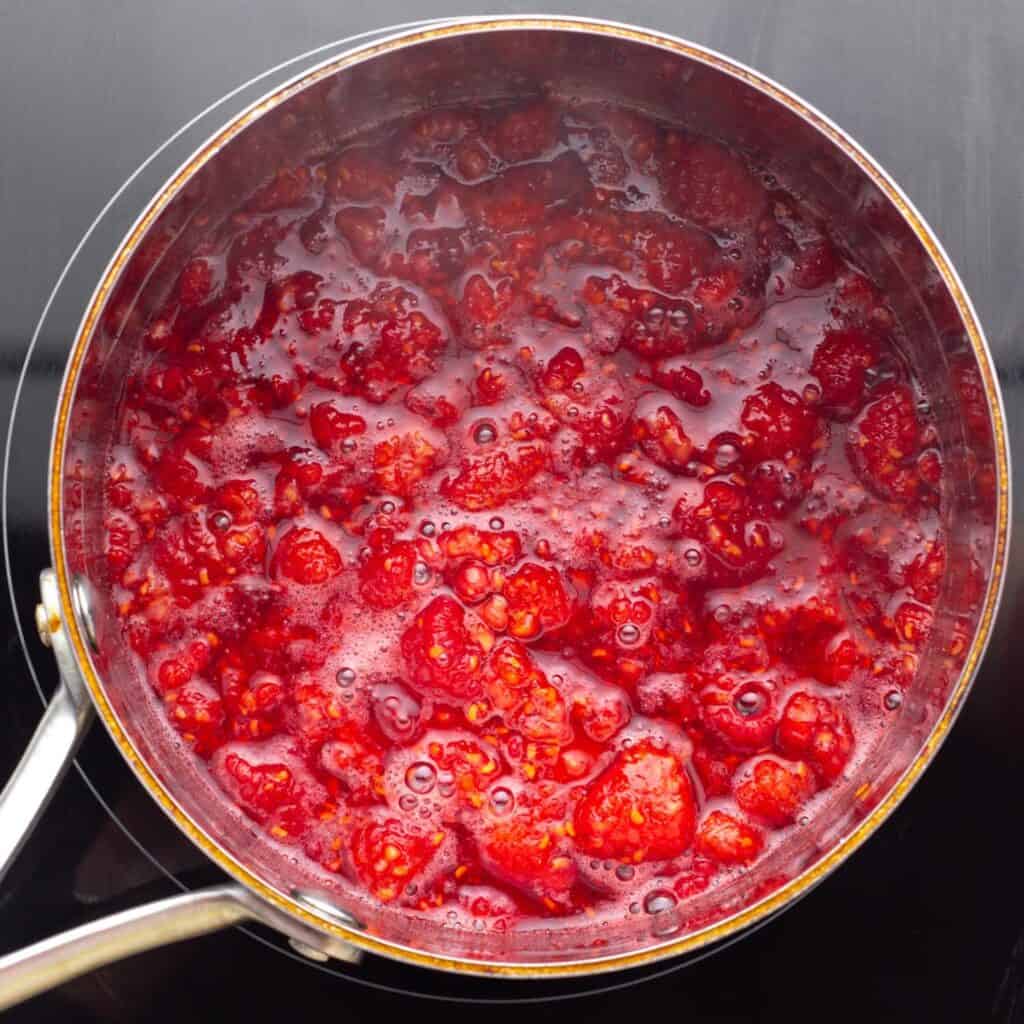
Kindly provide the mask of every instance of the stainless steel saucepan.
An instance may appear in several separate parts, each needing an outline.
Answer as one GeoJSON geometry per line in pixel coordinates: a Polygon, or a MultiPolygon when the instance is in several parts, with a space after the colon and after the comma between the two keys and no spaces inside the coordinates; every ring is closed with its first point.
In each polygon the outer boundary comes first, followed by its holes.
{"type": "Polygon", "coordinates": [[[0,873],[21,848],[96,712],[140,782],[180,829],[234,881],[154,903],[86,925],[0,959],[0,1008],[119,957],[251,919],[268,924],[311,956],[357,961],[365,952],[449,972],[527,979],[615,971],[683,954],[740,932],[795,900],[852,854],[887,818],[930,762],[964,702],[990,633],[1004,575],[1009,527],[1009,459],[1000,396],[981,328],[956,273],[935,237],[894,182],[855,142],[805,102],[749,68],[681,39],[610,22],[553,17],[463,19],[405,32],[351,49],[276,89],[223,126],[160,189],[114,254],[86,310],[69,356],[52,440],[48,520],[53,566],[42,573],[38,624],[40,639],[52,648],[61,680],[35,735],[0,799],[0,873]],[[664,936],[637,918],[600,929],[583,918],[556,929],[534,926],[477,934],[410,919],[398,909],[358,902],[344,881],[314,876],[221,799],[215,785],[176,740],[123,640],[102,577],[102,469],[126,366],[147,317],[171,287],[201,226],[236,205],[282,157],[316,141],[331,145],[373,123],[429,107],[543,94],[613,101],[721,138],[794,181],[804,199],[840,226],[842,238],[886,291],[905,330],[909,359],[931,394],[945,467],[942,512],[949,553],[936,627],[900,716],[873,756],[836,789],[814,822],[749,872],[715,893],[703,925],[664,936]],[[783,870],[789,881],[754,901],[760,881],[783,870]],[[982,568],[982,591],[967,566],[982,568]]]}

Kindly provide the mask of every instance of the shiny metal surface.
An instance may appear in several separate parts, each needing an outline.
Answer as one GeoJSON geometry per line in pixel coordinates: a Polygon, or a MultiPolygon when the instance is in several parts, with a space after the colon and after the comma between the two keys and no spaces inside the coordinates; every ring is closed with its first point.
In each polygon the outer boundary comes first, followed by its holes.
{"type": "Polygon", "coordinates": [[[0,1011],[103,965],[152,949],[203,935],[246,921],[257,921],[284,932],[295,946],[309,952],[305,954],[326,961],[333,957],[350,963],[358,959],[358,950],[276,913],[241,885],[221,885],[158,901],[98,919],[0,958],[0,1011]]]}
{"type": "MultiPolygon", "coordinates": [[[[989,373],[979,330],[974,322],[972,313],[966,299],[959,291],[955,276],[945,263],[943,255],[928,234],[926,228],[916,220],[916,215],[912,209],[907,207],[898,190],[892,189],[889,197],[907,220],[927,251],[936,262],[946,286],[952,288],[954,297],[960,308],[960,313],[968,327],[968,332],[975,346],[974,355],[979,361],[984,373],[989,373]]],[[[925,746],[923,754],[913,761],[913,767],[920,770],[944,734],[966,689],[965,685],[956,689],[949,711],[940,724],[942,727],[936,736],[934,732],[925,746]]],[[[869,163],[863,162],[863,156],[840,135],[834,135],[833,142],[842,145],[848,143],[847,156],[860,165],[869,178],[874,178],[876,186],[884,190],[890,187],[891,183],[869,163]]],[[[691,48],[687,52],[688,58],[711,63],[719,61],[721,67],[729,67],[731,73],[757,83],[758,88],[767,89],[770,85],[752,75],[744,69],[727,65],[714,55],[701,54],[691,48]]],[[[988,397],[995,421],[996,437],[995,451],[998,456],[1005,455],[1001,427],[1001,420],[997,396],[989,377],[988,382],[988,397]]],[[[780,900],[767,900],[760,912],[765,913],[786,899],[794,896],[816,880],[816,872],[808,871],[802,878],[802,885],[796,888],[787,887],[790,891],[784,890],[779,894],[780,900]]],[[[792,102],[795,109],[799,109],[799,116],[815,124],[818,130],[826,130],[834,133],[834,128],[822,121],[818,121],[815,112],[801,105],[797,108],[796,101],[786,97],[781,91],[774,90],[773,95],[784,103],[792,102]]],[[[994,556],[996,567],[1001,566],[1005,550],[1000,546],[1005,540],[1005,522],[1006,510],[1005,505],[1001,510],[1001,524],[998,534],[998,541],[994,556]]],[[[981,631],[982,635],[987,631],[988,619],[996,597],[998,588],[998,572],[996,584],[991,590],[989,606],[982,623],[981,631]]],[[[964,673],[964,680],[968,680],[980,653],[980,646],[972,650],[967,669],[964,673]]],[[[1005,502],[1007,481],[1005,464],[1003,464],[999,483],[1001,496],[1005,502]]],[[[897,800],[901,794],[900,787],[904,784],[895,779],[886,781],[895,787],[893,791],[897,800]]],[[[824,871],[829,865],[829,861],[837,862],[843,856],[823,859],[821,866],[824,871]]],[[[661,954],[677,951],[681,948],[678,943],[659,951],[661,954]]],[[[884,817],[884,813],[880,810],[877,814],[873,812],[869,817],[877,819],[874,823],[884,817]]],[[[848,844],[842,855],[849,852],[858,843],[848,844]]],[[[893,804],[886,806],[884,799],[877,807],[889,810],[893,804]]],[[[119,735],[119,730],[112,730],[118,740],[124,740],[124,734],[119,735]]],[[[136,761],[135,765],[137,772],[140,766],[137,753],[133,751],[136,761]]],[[[630,30],[621,30],[623,38],[629,38],[630,30]]],[[[436,961],[435,966],[449,966],[448,962],[436,961]]],[[[746,915],[747,921],[756,920],[756,915],[746,915]]],[[[910,775],[906,785],[913,781],[916,772],[910,775]]],[[[738,927],[744,921],[734,922],[731,927],[738,927]]],[[[213,854],[212,850],[204,844],[204,848],[213,854]]],[[[143,774],[144,781],[153,782],[151,777],[147,780],[143,774]]],[[[410,956],[411,959],[425,959],[421,957],[410,956]]],[[[610,961],[604,966],[615,966],[610,961]]],[[[400,952],[393,947],[390,952],[400,952]]],[[[82,656],[85,648],[77,653],[82,656]]],[[[861,840],[866,836],[866,832],[860,836],[861,840]]],[[[109,727],[112,721],[108,718],[107,723],[109,727]]],[[[96,696],[96,687],[92,690],[96,696]]],[[[926,350],[922,355],[928,355],[926,350]]],[[[817,872],[818,877],[823,872],[817,872]]]]}
{"type": "Polygon", "coordinates": [[[60,671],[60,681],[29,743],[0,795],[0,884],[25,844],[66,772],[71,760],[93,717],[93,707],[61,620],[59,593],[55,573],[46,569],[40,579],[40,603],[37,607],[37,624],[42,642],[52,649],[60,671]]]}

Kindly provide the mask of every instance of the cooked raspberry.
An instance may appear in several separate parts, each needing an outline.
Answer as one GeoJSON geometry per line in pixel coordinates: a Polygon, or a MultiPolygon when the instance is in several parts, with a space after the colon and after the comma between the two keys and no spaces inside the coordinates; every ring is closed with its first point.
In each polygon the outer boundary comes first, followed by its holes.
{"type": "Polygon", "coordinates": [[[904,571],[904,578],[907,586],[917,600],[925,604],[933,603],[937,598],[945,570],[946,558],[944,545],[940,542],[928,542],[924,552],[917,554],[904,571]]]}
{"type": "Polygon", "coordinates": [[[445,837],[442,831],[428,831],[394,817],[381,814],[367,820],[361,821],[352,832],[348,847],[353,869],[356,876],[376,898],[386,904],[402,895],[410,884],[416,881],[435,856],[445,837]]]}
{"type": "MultiPolygon", "coordinates": [[[[482,563],[474,559],[465,559],[454,569],[446,572],[446,579],[459,598],[467,605],[477,604],[492,595],[501,585],[499,579],[482,563]]],[[[507,624],[507,610],[503,626],[507,624]]]]}
{"type": "Polygon", "coordinates": [[[196,504],[207,495],[207,486],[202,482],[198,468],[189,460],[169,451],[162,456],[155,469],[155,482],[161,491],[188,507],[196,504]]]}
{"type": "Polygon", "coordinates": [[[345,787],[346,797],[350,803],[361,804],[379,799],[383,789],[383,777],[384,767],[383,752],[361,727],[350,721],[344,721],[331,731],[332,738],[326,741],[320,750],[319,763],[324,772],[339,779],[345,787]]]}
{"type": "Polygon", "coordinates": [[[745,864],[755,859],[763,847],[763,837],[760,831],[724,812],[716,810],[710,813],[702,822],[697,832],[696,845],[698,852],[721,864],[745,864]]]}
{"type": "Polygon", "coordinates": [[[473,181],[480,179],[493,167],[492,155],[480,138],[470,138],[462,141],[456,148],[455,161],[459,176],[464,180],[473,181]]]}
{"type": "Polygon", "coordinates": [[[571,602],[557,570],[530,562],[523,565],[507,579],[503,593],[508,605],[509,626],[508,631],[514,636],[524,639],[530,639],[545,631],[556,629],[567,621],[571,613],[571,602]]]}
{"type": "Polygon", "coordinates": [[[711,264],[716,247],[709,237],[701,232],[674,225],[667,225],[641,234],[637,248],[644,261],[648,280],[655,289],[670,294],[678,294],[684,291],[696,277],[705,272],[711,264]]]}
{"type": "Polygon", "coordinates": [[[573,703],[573,717],[579,724],[584,734],[596,743],[606,743],[629,723],[632,713],[628,700],[612,686],[607,688],[589,688],[575,693],[573,703]]]}
{"type": "Polygon", "coordinates": [[[441,485],[441,493],[467,511],[478,511],[498,507],[527,496],[535,477],[548,465],[547,449],[536,443],[514,443],[464,460],[457,475],[445,479],[441,485]]]}
{"type": "Polygon", "coordinates": [[[663,405],[648,415],[637,420],[635,429],[641,449],[647,456],[660,465],[675,472],[681,472],[690,461],[694,450],[694,446],[677,415],[670,407],[663,405]]]}
{"type": "Polygon", "coordinates": [[[696,809],[692,786],[682,763],[674,753],[656,748],[649,741],[643,741],[620,753],[612,764],[591,784],[575,812],[575,827],[578,847],[588,854],[638,862],[669,859],[685,851],[693,841],[696,809]]]}
{"type": "Polygon", "coordinates": [[[541,901],[548,910],[555,911],[568,905],[576,871],[563,823],[543,818],[533,807],[524,807],[506,817],[488,816],[477,834],[477,847],[481,863],[497,878],[541,901]]]}
{"type": "MultiPolygon", "coordinates": [[[[680,500],[674,514],[686,536],[697,539],[711,557],[709,568],[713,577],[725,581],[752,578],[762,573],[768,561],[778,549],[776,538],[767,523],[756,518],[756,511],[752,509],[745,489],[737,485],[717,480],[705,485],[702,504],[690,508],[685,498],[680,500]]],[[[683,541],[685,550],[697,550],[691,542],[683,541]]]]}
{"type": "Polygon", "coordinates": [[[809,291],[816,291],[835,279],[840,263],[834,247],[828,239],[823,238],[801,247],[794,259],[791,274],[791,280],[797,287],[809,291]]]}
{"type": "Polygon", "coordinates": [[[260,213],[267,213],[300,206],[310,197],[312,176],[307,166],[299,166],[279,169],[273,178],[253,195],[246,204],[248,209],[260,213]]]}
{"type": "Polygon", "coordinates": [[[704,380],[699,372],[676,358],[662,361],[654,365],[653,378],[656,384],[669,392],[675,397],[697,407],[706,406],[711,400],[711,394],[704,384],[704,380]]]}
{"type": "Polygon", "coordinates": [[[830,784],[841,774],[854,746],[853,733],[845,714],[830,700],[800,691],[790,698],[785,707],[778,727],[777,742],[779,751],[786,756],[808,762],[824,785],[830,784]]]}
{"type": "Polygon", "coordinates": [[[325,582],[338,574],[342,567],[341,555],[320,532],[312,529],[295,527],[288,531],[281,539],[274,554],[273,567],[275,575],[284,576],[300,584],[317,584],[325,582]]]}
{"type": "Polygon", "coordinates": [[[905,500],[913,498],[917,491],[918,483],[916,475],[910,467],[920,450],[920,427],[916,416],[912,394],[904,385],[894,385],[868,405],[854,422],[849,434],[848,451],[853,464],[881,496],[905,500]]]}
{"type": "Polygon", "coordinates": [[[356,207],[344,207],[336,213],[334,221],[337,231],[347,242],[357,260],[363,264],[374,265],[384,250],[386,216],[384,210],[379,207],[356,207]]]}
{"type": "Polygon", "coordinates": [[[757,322],[764,307],[764,288],[762,279],[755,273],[746,275],[734,266],[723,265],[716,268],[698,280],[693,290],[694,308],[699,311],[695,317],[694,329],[698,338],[705,342],[717,342],[727,338],[735,331],[749,327],[757,322]]]}
{"type": "Polygon", "coordinates": [[[707,797],[731,795],[734,774],[737,768],[746,755],[731,753],[717,756],[704,743],[694,747],[693,764],[707,797]]]}
{"type": "Polygon", "coordinates": [[[533,761],[546,759],[553,752],[549,750],[534,751],[535,744],[562,745],[573,739],[569,709],[560,691],[552,685],[521,644],[516,641],[504,641],[495,648],[488,664],[485,686],[486,695],[494,709],[503,715],[507,724],[527,742],[514,756],[514,760],[521,762],[528,777],[532,777],[536,770],[533,761]]]}
{"type": "MultiPolygon", "coordinates": [[[[414,595],[414,574],[419,554],[416,543],[409,541],[395,541],[388,537],[370,537],[371,553],[360,566],[360,594],[371,607],[382,609],[393,608],[409,600],[414,595]]],[[[379,535],[386,531],[375,531],[379,535]]]]}
{"type": "Polygon", "coordinates": [[[569,347],[564,347],[547,363],[543,377],[543,385],[547,390],[564,392],[570,390],[574,382],[584,374],[585,367],[583,359],[576,349],[569,347]]]}
{"type": "MultiPolygon", "coordinates": [[[[691,723],[697,720],[699,713],[699,706],[689,674],[681,673],[658,672],[650,674],[637,685],[636,696],[638,708],[643,714],[650,715],[659,714],[679,723],[691,723]]],[[[697,759],[695,751],[695,765],[697,759]]]]}
{"type": "Polygon", "coordinates": [[[741,808],[750,814],[777,828],[791,824],[807,799],[813,794],[815,787],[812,771],[804,761],[782,762],[763,758],[754,765],[751,775],[735,787],[735,797],[741,808]]]}
{"type": "Polygon", "coordinates": [[[608,279],[589,277],[584,289],[584,297],[594,309],[592,316],[609,321],[607,329],[614,333],[615,340],[643,358],[661,359],[689,352],[697,348],[697,331],[692,307],[689,303],[667,297],[656,292],[632,288],[617,274],[608,279]]]}
{"type": "Polygon", "coordinates": [[[715,247],[708,237],[702,233],[679,227],[669,227],[646,235],[639,246],[644,261],[648,280],[655,289],[671,294],[679,294],[690,285],[694,278],[705,271],[711,262],[715,247]]]}
{"type": "Polygon", "coordinates": [[[374,446],[373,461],[375,478],[381,491],[407,498],[411,496],[420,482],[434,470],[438,454],[437,450],[419,430],[397,435],[374,446]]]}
{"type": "Polygon", "coordinates": [[[505,161],[513,163],[537,157],[554,142],[554,112],[546,104],[536,104],[529,107],[506,114],[496,128],[495,141],[498,155],[505,161]]]}
{"type": "Polygon", "coordinates": [[[104,523],[106,531],[106,544],[105,551],[108,564],[115,573],[122,571],[132,562],[141,545],[141,536],[136,526],[127,517],[119,515],[107,516],[104,523]]]}
{"type": "Polygon", "coordinates": [[[466,281],[456,317],[462,339],[472,347],[479,348],[503,344],[509,339],[503,321],[512,306],[513,294],[511,282],[507,279],[500,281],[495,288],[481,275],[475,274],[466,281]]]}
{"type": "Polygon", "coordinates": [[[495,531],[481,530],[471,526],[461,526],[452,531],[447,531],[440,536],[439,545],[446,556],[450,559],[474,558],[489,566],[514,564],[520,557],[520,537],[513,531],[495,531]]]}
{"type": "Polygon", "coordinates": [[[449,228],[419,229],[410,233],[407,241],[404,274],[423,286],[437,285],[457,276],[462,272],[466,255],[459,231],[449,228]]]}
{"type": "Polygon", "coordinates": [[[752,447],[758,459],[782,458],[791,453],[805,455],[810,451],[817,435],[819,423],[818,418],[795,392],[788,391],[773,381],[763,385],[744,401],[741,418],[743,425],[752,435],[752,447]]]}
{"type": "Polygon", "coordinates": [[[210,297],[214,282],[214,272],[208,261],[202,258],[197,258],[190,261],[183,270],[179,282],[179,301],[183,307],[187,309],[199,306],[210,297]]]}
{"type": "Polygon", "coordinates": [[[207,684],[197,680],[186,683],[179,689],[166,692],[164,699],[170,721],[188,744],[202,757],[208,757],[223,741],[224,711],[222,701],[207,684]]]}
{"type": "Polygon", "coordinates": [[[393,200],[396,183],[401,171],[382,160],[367,147],[355,146],[341,155],[327,170],[327,190],[334,199],[350,199],[358,202],[377,201],[386,203],[393,200]]]}
{"type": "Polygon", "coordinates": [[[334,738],[343,738],[348,735],[353,723],[344,705],[340,691],[336,685],[312,680],[297,681],[292,687],[286,714],[290,733],[296,737],[303,753],[312,758],[317,757],[324,743],[334,738]]]}
{"type": "Polygon", "coordinates": [[[857,408],[864,394],[867,371],[878,363],[881,354],[878,342],[870,333],[854,327],[842,329],[831,329],[826,332],[823,341],[816,347],[811,364],[811,372],[818,380],[821,387],[823,401],[833,406],[845,408],[857,408]]]}
{"type": "Polygon", "coordinates": [[[720,679],[703,690],[700,695],[702,721],[708,730],[731,750],[753,752],[767,748],[770,744],[778,722],[778,713],[774,699],[774,681],[767,678],[761,680],[756,678],[748,680],[720,679]]]}
{"type": "Polygon", "coordinates": [[[440,371],[407,392],[404,401],[406,408],[425,419],[435,427],[443,429],[455,425],[471,403],[472,395],[459,370],[445,372],[440,371]]]}
{"type": "Polygon", "coordinates": [[[475,405],[491,405],[499,403],[508,397],[510,386],[514,378],[509,374],[488,367],[480,372],[473,384],[473,397],[475,405]]]}
{"type": "Polygon", "coordinates": [[[446,346],[446,340],[439,327],[416,307],[417,297],[405,289],[379,286],[368,299],[351,300],[345,308],[338,344],[343,350],[341,366],[349,382],[349,388],[377,404],[387,401],[401,385],[418,382],[435,371],[437,358],[446,346]]]}
{"type": "Polygon", "coordinates": [[[602,642],[618,643],[627,648],[639,648],[648,641],[655,624],[654,608],[663,598],[655,580],[648,578],[631,582],[607,581],[598,585],[591,594],[590,604],[595,632],[599,632],[602,642]]]}
{"type": "Polygon", "coordinates": [[[719,144],[707,140],[691,139],[682,148],[677,169],[667,185],[668,198],[684,216],[705,228],[743,228],[752,225],[763,209],[765,201],[764,190],[744,164],[741,159],[719,144]]]}
{"type": "Polygon", "coordinates": [[[228,716],[228,731],[235,739],[260,739],[274,735],[281,730],[286,702],[285,684],[281,676],[275,673],[259,670],[252,672],[245,659],[237,652],[228,649],[219,660],[215,672],[217,681],[228,716]]]}
{"type": "Polygon", "coordinates": [[[894,618],[894,627],[897,637],[903,642],[915,648],[922,648],[932,633],[933,619],[932,612],[924,606],[912,601],[903,601],[897,609],[894,618]]]}
{"type": "Polygon", "coordinates": [[[427,695],[448,696],[461,699],[474,696],[480,689],[484,652],[467,627],[462,607],[450,597],[438,596],[418,614],[402,637],[401,646],[409,671],[409,682],[417,690],[427,695]]]}
{"type": "Polygon", "coordinates": [[[278,762],[252,763],[237,754],[231,753],[226,756],[223,762],[223,770],[237,789],[237,798],[251,812],[262,817],[280,809],[296,800],[294,775],[286,764],[278,762]]]}
{"type": "Polygon", "coordinates": [[[325,451],[332,452],[338,451],[347,438],[365,433],[367,428],[365,420],[361,416],[340,411],[333,402],[322,402],[312,405],[309,417],[310,427],[317,445],[325,451]]]}
{"type": "Polygon", "coordinates": [[[537,667],[527,650],[519,641],[505,640],[495,647],[487,665],[486,686],[487,696],[495,708],[503,712],[513,711],[523,700],[532,687],[546,685],[546,678],[537,667]]]}
{"type": "Polygon", "coordinates": [[[430,760],[436,765],[439,772],[448,773],[452,778],[457,801],[462,805],[478,809],[484,806],[487,790],[501,774],[500,755],[495,748],[468,735],[461,738],[430,741],[426,749],[430,760]]]}
{"type": "MultiPolygon", "coordinates": [[[[523,700],[512,712],[508,719],[509,725],[527,741],[548,744],[566,744],[572,739],[572,729],[566,702],[557,688],[543,681],[538,681],[528,692],[523,700]]],[[[526,761],[531,760],[529,746],[526,747],[526,761]]]]}

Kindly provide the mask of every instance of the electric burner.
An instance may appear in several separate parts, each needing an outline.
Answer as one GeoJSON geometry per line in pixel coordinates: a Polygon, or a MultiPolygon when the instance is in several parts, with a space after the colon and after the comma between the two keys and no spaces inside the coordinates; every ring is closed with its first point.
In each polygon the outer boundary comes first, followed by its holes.
{"type": "MultiPolygon", "coordinates": [[[[95,972],[10,1011],[9,1020],[151,1020],[268,1018],[308,1007],[356,1018],[394,1008],[426,999],[456,1004],[542,1004],[537,1012],[584,1013],[594,1021],[643,1014],[724,1021],[907,1019],[1024,1022],[1024,877],[1014,825],[1024,769],[1020,756],[1024,703],[1011,635],[1021,607],[1022,576],[1019,562],[1012,568],[998,630],[964,715],[941,755],[895,816],[846,866],[787,914],[727,947],[618,975],[556,982],[496,982],[428,972],[368,956],[361,965],[313,962],[296,953],[282,937],[257,927],[239,928],[154,951],[95,972]],[[554,1003],[597,995],[560,1011],[554,1003]]],[[[51,654],[37,642],[33,620],[39,571],[50,562],[45,517],[48,447],[65,357],[91,293],[117,243],[157,188],[215,128],[270,88],[351,44],[351,38],[319,49],[245,84],[184,127],[110,200],[61,273],[32,340],[6,337],[0,345],[0,408],[9,411],[2,512],[6,580],[13,616],[5,637],[0,715],[0,773],[8,777],[57,680],[51,654]]],[[[0,939],[4,952],[119,909],[224,881],[224,875],[182,836],[144,792],[97,723],[90,731],[74,766],[0,892],[0,939]]],[[[1024,350],[1008,336],[990,336],[1002,377],[1013,439],[1021,440],[1024,350]]],[[[1016,169],[995,181],[1005,203],[1016,195],[1016,169]]],[[[972,286],[982,271],[954,251],[972,286]]],[[[965,194],[955,177],[943,183],[949,199],[965,194]]],[[[664,16],[661,27],[686,34],[686,25],[664,16]]],[[[931,122],[920,129],[922,137],[941,129],[931,122]]],[[[56,250],[51,270],[61,270],[56,250]]],[[[923,70],[938,76],[938,63],[923,70]]]]}

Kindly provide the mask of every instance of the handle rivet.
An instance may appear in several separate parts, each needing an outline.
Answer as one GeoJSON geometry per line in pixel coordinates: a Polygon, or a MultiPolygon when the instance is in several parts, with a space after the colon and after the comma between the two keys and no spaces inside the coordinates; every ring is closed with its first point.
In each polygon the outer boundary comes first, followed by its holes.
{"type": "Polygon", "coordinates": [[[329,955],[295,938],[289,938],[289,943],[293,950],[302,956],[318,963],[326,963],[330,959],[329,955]]]}
{"type": "Polygon", "coordinates": [[[38,603],[35,607],[35,622],[39,638],[43,645],[48,648],[52,646],[49,615],[46,609],[42,603],[38,603]]]}

